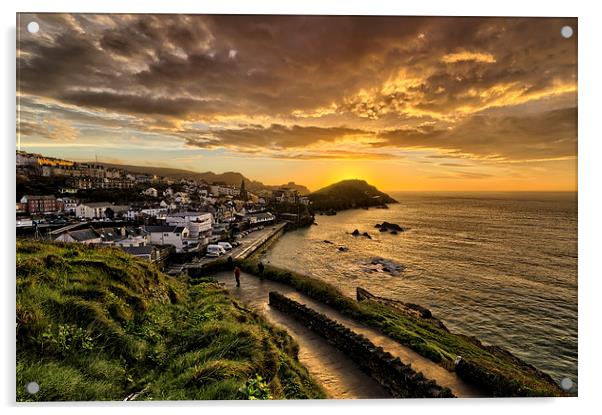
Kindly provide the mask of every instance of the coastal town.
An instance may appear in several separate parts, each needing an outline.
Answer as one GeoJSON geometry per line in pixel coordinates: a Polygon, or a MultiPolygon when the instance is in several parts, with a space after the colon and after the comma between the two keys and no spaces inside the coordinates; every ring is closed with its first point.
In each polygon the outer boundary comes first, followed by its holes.
{"type": "Polygon", "coordinates": [[[309,199],[292,186],[248,190],[244,178],[238,185],[224,182],[207,182],[201,179],[160,176],[155,174],[135,172],[96,163],[81,163],[20,151],[16,152],[17,191],[16,214],[17,235],[58,242],[73,242],[95,246],[112,246],[165,268],[171,264],[249,252],[248,248],[286,226],[290,228],[313,223],[309,199]]]}

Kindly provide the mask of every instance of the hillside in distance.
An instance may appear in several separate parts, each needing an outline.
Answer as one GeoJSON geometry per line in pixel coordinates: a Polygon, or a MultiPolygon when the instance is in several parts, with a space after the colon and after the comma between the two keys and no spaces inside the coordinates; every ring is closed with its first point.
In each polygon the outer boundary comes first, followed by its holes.
{"type": "Polygon", "coordinates": [[[100,162],[96,163],[106,167],[124,169],[133,173],[150,174],[167,177],[177,180],[184,179],[191,179],[202,180],[210,184],[215,183],[222,183],[226,185],[233,185],[240,186],[243,179],[248,190],[254,191],[274,189],[284,187],[296,190],[302,195],[310,193],[309,189],[302,185],[291,182],[281,185],[266,185],[261,182],[249,179],[239,172],[226,172],[222,173],[206,172],[197,172],[186,170],[163,167],[124,165],[100,162]]]}
{"type": "Polygon", "coordinates": [[[362,180],[352,179],[354,180],[345,180],[335,183],[311,193],[308,196],[315,210],[329,210],[327,209],[339,210],[377,206],[382,206],[391,203],[399,203],[387,194],[380,191],[375,187],[362,180]]]}

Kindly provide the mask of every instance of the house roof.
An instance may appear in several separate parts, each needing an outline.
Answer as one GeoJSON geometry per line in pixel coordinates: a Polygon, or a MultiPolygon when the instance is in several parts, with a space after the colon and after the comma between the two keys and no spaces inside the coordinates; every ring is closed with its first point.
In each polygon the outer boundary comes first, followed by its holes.
{"type": "Polygon", "coordinates": [[[87,228],[89,229],[84,229],[73,231],[68,231],[67,234],[69,235],[75,240],[79,242],[87,241],[100,238],[99,237],[99,235],[91,228],[87,228]]]}
{"type": "Polygon", "coordinates": [[[273,218],[273,215],[271,213],[267,212],[262,212],[264,213],[260,213],[250,214],[246,216],[249,217],[253,217],[259,220],[262,219],[269,219],[273,218]]]}
{"type": "Polygon", "coordinates": [[[209,214],[209,212],[176,212],[168,214],[168,217],[184,217],[199,216],[209,214]]]}
{"type": "Polygon", "coordinates": [[[25,198],[27,200],[34,200],[38,199],[47,200],[51,200],[55,199],[55,196],[53,195],[26,195],[21,199],[25,198]]]}
{"type": "Polygon", "coordinates": [[[147,226],[144,226],[144,230],[149,233],[162,233],[173,232],[176,227],[172,226],[151,225],[147,226]]]}
{"type": "Polygon", "coordinates": [[[127,211],[131,208],[130,207],[129,205],[110,205],[112,206],[108,206],[115,212],[120,212],[127,211]]]}
{"type": "Polygon", "coordinates": [[[148,233],[181,233],[187,228],[183,226],[157,226],[152,225],[148,226],[144,226],[144,230],[148,233]]]}
{"type": "Polygon", "coordinates": [[[124,239],[124,236],[121,235],[121,230],[118,228],[98,228],[94,230],[99,234],[103,241],[114,241],[124,239]]]}
{"type": "Polygon", "coordinates": [[[83,203],[79,204],[82,205],[87,206],[92,208],[103,207],[110,207],[111,205],[110,203],[106,202],[91,202],[89,203],[83,203]]]}
{"type": "Polygon", "coordinates": [[[135,256],[144,255],[151,255],[154,249],[155,248],[151,245],[147,245],[145,246],[125,247],[121,247],[121,249],[127,253],[135,256]]]}

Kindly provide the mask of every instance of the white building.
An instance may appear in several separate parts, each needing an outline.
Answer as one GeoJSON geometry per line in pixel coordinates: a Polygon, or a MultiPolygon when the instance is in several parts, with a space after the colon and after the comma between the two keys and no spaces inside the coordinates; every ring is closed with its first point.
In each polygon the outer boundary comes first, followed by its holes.
{"type": "Polygon", "coordinates": [[[184,226],[189,229],[191,238],[197,238],[202,239],[209,235],[212,229],[213,217],[211,213],[205,212],[178,212],[176,213],[171,213],[166,216],[166,223],[171,226],[184,226]]]}
{"type": "Polygon", "coordinates": [[[158,193],[157,189],[151,187],[142,192],[144,195],[149,196],[154,198],[158,197],[158,193]]]}
{"type": "Polygon", "coordinates": [[[109,202],[95,202],[93,203],[82,203],[76,206],[76,216],[80,218],[85,218],[89,219],[98,218],[104,218],[106,209],[112,206],[109,202]]]}
{"type": "Polygon", "coordinates": [[[230,186],[212,185],[210,188],[211,194],[214,196],[238,196],[240,192],[239,189],[230,186]]]}
{"type": "Polygon", "coordinates": [[[268,212],[264,212],[266,213],[260,213],[250,214],[245,217],[249,220],[250,225],[262,225],[270,223],[274,221],[275,217],[272,213],[268,212]]]}
{"type": "Polygon", "coordinates": [[[141,234],[143,235],[132,235],[128,236],[121,240],[115,241],[114,245],[121,247],[140,247],[148,245],[148,240],[147,235],[141,234]]]}
{"type": "Polygon", "coordinates": [[[81,203],[76,206],[75,210],[76,216],[80,218],[95,219],[101,219],[107,217],[107,209],[111,210],[115,216],[120,215],[126,216],[128,211],[131,208],[127,205],[113,205],[109,203],[105,202],[90,202],[86,203],[81,203]]]}
{"type": "Polygon", "coordinates": [[[105,171],[106,178],[111,179],[117,179],[121,178],[122,174],[122,172],[120,169],[112,168],[107,168],[105,171]]]}
{"type": "Polygon", "coordinates": [[[76,212],[77,204],[77,200],[73,198],[64,197],[56,200],[61,200],[63,204],[64,207],[64,211],[68,213],[74,213],[76,212]]]}
{"type": "Polygon", "coordinates": [[[144,230],[151,244],[156,245],[170,245],[174,246],[177,252],[182,252],[186,244],[184,240],[189,238],[189,231],[187,227],[173,226],[144,226],[144,230]]]}
{"type": "Polygon", "coordinates": [[[139,211],[139,214],[145,215],[150,217],[154,217],[158,219],[165,219],[168,212],[166,208],[146,208],[148,209],[143,209],[139,211]]]}

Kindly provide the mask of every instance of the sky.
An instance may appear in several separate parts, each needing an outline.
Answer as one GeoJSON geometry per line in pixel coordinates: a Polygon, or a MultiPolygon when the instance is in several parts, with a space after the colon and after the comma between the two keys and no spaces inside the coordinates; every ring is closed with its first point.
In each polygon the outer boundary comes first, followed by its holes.
{"type": "Polygon", "coordinates": [[[22,150],[74,160],[168,167],[213,172],[237,171],[266,184],[300,183],[313,190],[343,179],[360,178],[384,190],[577,191],[577,20],[573,18],[489,18],[340,16],[20,14],[18,20],[17,61],[17,144],[22,150]],[[574,35],[567,40],[559,34],[565,25],[573,27],[574,35]],[[33,20],[40,24],[38,33],[29,33],[25,27],[33,20]]]}

